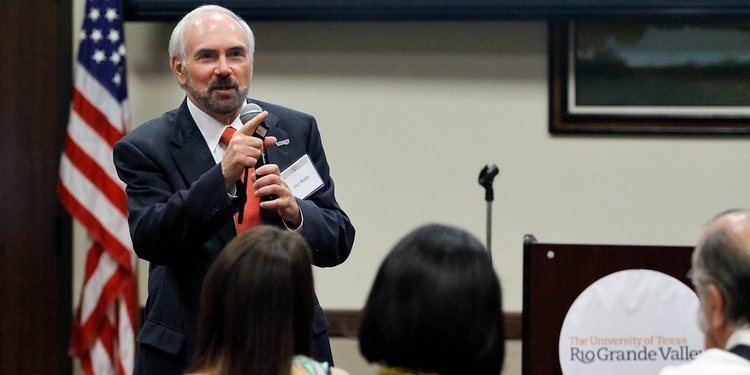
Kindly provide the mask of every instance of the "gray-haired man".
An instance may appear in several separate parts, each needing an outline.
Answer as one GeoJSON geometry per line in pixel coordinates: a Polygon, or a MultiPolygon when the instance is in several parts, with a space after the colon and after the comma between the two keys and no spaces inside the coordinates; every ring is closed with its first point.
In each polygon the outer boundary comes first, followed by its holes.
{"type": "Polygon", "coordinates": [[[705,336],[705,351],[692,362],[678,367],[669,367],[662,370],[661,375],[724,374],[750,374],[750,211],[728,211],[718,216],[708,224],[700,238],[692,257],[692,279],[700,300],[700,309],[698,313],[698,322],[705,336]]]}
{"type": "MultiPolygon", "coordinates": [[[[149,262],[148,298],[143,326],[137,337],[139,345],[135,366],[135,374],[183,374],[195,350],[201,284],[210,265],[228,242],[248,223],[261,223],[298,231],[310,245],[314,265],[328,267],[342,263],[350,253],[354,238],[354,227],[335,199],[334,188],[316,122],[312,116],[274,104],[250,100],[266,111],[243,124],[238,115],[245,104],[253,70],[254,38],[248,25],[230,10],[216,6],[202,6],[190,13],[175,27],[170,43],[170,63],[175,78],[187,95],[180,107],[138,127],[116,144],[113,158],[119,175],[126,184],[130,231],[136,254],[149,262]],[[308,180],[317,182],[303,198],[296,197],[280,174],[298,161],[305,161],[308,180]],[[265,142],[251,135],[262,120],[268,128],[265,142]],[[255,167],[257,178],[241,179],[244,171],[255,167]],[[267,151],[268,163],[263,166],[256,164],[262,150],[267,151]],[[277,198],[270,200],[260,199],[271,195],[277,198]]],[[[312,358],[333,363],[327,334],[328,323],[320,306],[316,302],[314,310],[312,358]]]]}

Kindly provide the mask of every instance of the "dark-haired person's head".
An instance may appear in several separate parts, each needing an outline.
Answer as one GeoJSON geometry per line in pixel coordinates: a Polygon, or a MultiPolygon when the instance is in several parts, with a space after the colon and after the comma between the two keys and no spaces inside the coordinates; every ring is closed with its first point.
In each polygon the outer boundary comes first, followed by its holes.
{"type": "Polygon", "coordinates": [[[475,237],[463,230],[443,225],[428,225],[416,229],[400,241],[385,259],[379,270],[367,301],[359,334],[360,350],[368,360],[385,366],[446,375],[471,374],[497,374],[501,371],[504,357],[504,334],[502,322],[501,291],[499,282],[485,248],[475,237]]]}
{"type": "Polygon", "coordinates": [[[246,373],[276,375],[289,375],[293,355],[309,355],[311,348],[313,309],[313,282],[309,249],[303,238],[296,233],[267,226],[260,226],[241,234],[229,243],[217,258],[209,270],[203,285],[196,352],[192,371],[207,371],[218,374],[241,374],[246,373]]]}
{"type": "Polygon", "coordinates": [[[750,211],[731,210],[721,214],[708,224],[697,244],[692,261],[692,278],[701,303],[699,314],[699,323],[706,337],[706,347],[724,349],[730,337],[736,330],[750,323],[750,211]]]}

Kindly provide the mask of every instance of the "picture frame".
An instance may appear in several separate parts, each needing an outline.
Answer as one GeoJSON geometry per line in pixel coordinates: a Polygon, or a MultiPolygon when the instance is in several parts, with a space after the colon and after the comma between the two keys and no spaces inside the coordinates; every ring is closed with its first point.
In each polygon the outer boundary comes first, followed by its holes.
{"type": "Polygon", "coordinates": [[[643,17],[639,18],[615,18],[557,19],[549,22],[549,131],[553,134],[619,134],[750,135],[750,46],[750,22],[744,19],[643,17]]]}

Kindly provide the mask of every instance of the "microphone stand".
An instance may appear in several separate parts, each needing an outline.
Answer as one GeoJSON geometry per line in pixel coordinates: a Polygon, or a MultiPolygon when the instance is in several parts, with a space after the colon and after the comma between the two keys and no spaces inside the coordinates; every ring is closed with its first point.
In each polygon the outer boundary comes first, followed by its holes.
{"type": "Polygon", "coordinates": [[[486,208],[486,247],[491,260],[492,260],[491,243],[492,221],[492,202],[494,199],[493,180],[498,175],[499,171],[498,167],[494,164],[486,165],[480,172],[478,179],[479,184],[485,188],[485,199],[487,203],[486,208]]]}

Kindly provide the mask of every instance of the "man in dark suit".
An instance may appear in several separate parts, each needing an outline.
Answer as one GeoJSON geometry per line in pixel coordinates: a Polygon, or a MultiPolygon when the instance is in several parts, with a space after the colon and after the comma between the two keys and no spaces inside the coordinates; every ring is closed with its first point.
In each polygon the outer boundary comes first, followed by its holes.
{"type": "MultiPolygon", "coordinates": [[[[177,80],[186,92],[186,98],[180,107],[138,127],[116,144],[114,158],[118,173],[127,186],[130,233],[137,256],[150,262],[147,300],[143,325],[138,337],[139,347],[134,372],[161,374],[184,373],[194,350],[201,284],[209,266],[227,242],[235,236],[240,225],[235,222],[239,210],[244,209],[246,221],[275,225],[300,232],[311,246],[314,265],[328,267],[338,265],[348,257],[354,240],[354,227],[335,199],[333,184],[315,120],[312,116],[276,105],[252,100],[266,111],[243,125],[237,117],[245,102],[253,68],[254,38],[246,23],[229,10],[216,6],[202,6],[185,16],[174,29],[170,43],[171,66],[177,80]],[[303,173],[318,174],[322,182],[310,193],[296,198],[280,172],[303,157],[308,157],[314,167],[303,173]],[[254,168],[263,148],[267,149],[268,163],[254,171],[247,187],[242,181],[243,170],[254,168]],[[263,120],[269,129],[265,142],[252,136],[254,130],[263,120]],[[275,194],[276,199],[260,202],[260,198],[275,194]]],[[[328,324],[320,306],[315,303],[313,358],[333,363],[327,334],[328,324]]]]}

